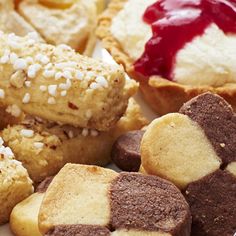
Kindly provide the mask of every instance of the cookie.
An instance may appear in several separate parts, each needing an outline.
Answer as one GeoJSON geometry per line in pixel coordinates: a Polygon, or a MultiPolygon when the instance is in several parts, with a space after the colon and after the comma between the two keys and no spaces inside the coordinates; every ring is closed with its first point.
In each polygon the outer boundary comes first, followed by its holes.
{"type": "Polygon", "coordinates": [[[0,137],[0,206],[1,204],[0,213],[0,224],[4,224],[4,223],[8,222],[11,211],[15,205],[21,201],[29,196],[33,191],[33,187],[31,179],[30,179],[26,169],[22,165],[20,162],[14,159],[14,155],[10,148],[3,146],[3,141],[0,137]]]}
{"type": "Polygon", "coordinates": [[[40,184],[37,188],[35,193],[34,193],[24,200],[16,205],[13,209],[11,213],[10,220],[10,227],[13,233],[18,236],[41,236],[43,235],[39,232],[38,223],[38,215],[41,204],[45,193],[47,189],[53,178],[52,177],[48,177],[42,182],[40,184]]]}
{"type": "Polygon", "coordinates": [[[100,132],[93,130],[77,128],[67,125],[60,125],[37,118],[27,117],[24,121],[17,125],[9,126],[2,131],[2,137],[9,147],[11,147],[15,154],[16,159],[22,162],[25,168],[27,169],[30,176],[35,182],[39,182],[48,176],[55,175],[65,163],[70,163],[91,164],[105,166],[110,160],[110,155],[113,144],[117,137],[131,130],[141,129],[147,122],[142,113],[138,104],[132,99],[131,99],[125,114],[118,122],[115,127],[107,132],[100,132]]]}
{"type": "Polygon", "coordinates": [[[44,119],[83,128],[90,128],[105,131],[113,127],[124,113],[127,106],[129,97],[133,95],[136,91],[137,87],[136,83],[126,79],[122,67],[105,64],[97,60],[85,57],[75,53],[70,47],[63,45],[55,47],[51,45],[39,43],[34,37],[34,34],[30,34],[25,37],[19,37],[12,34],[7,35],[1,32],[0,43],[0,58],[2,78],[0,82],[0,106],[17,105],[24,112],[33,116],[38,116],[44,119]],[[96,96],[96,105],[93,101],[96,96]]]}
{"type": "Polygon", "coordinates": [[[147,176],[137,173],[117,173],[111,170],[93,166],[67,164],[52,181],[46,193],[41,206],[39,214],[39,227],[41,232],[46,235],[112,235],[177,235],[181,236],[190,235],[191,218],[188,205],[179,190],[172,184],[164,180],[154,176],[147,176]]]}
{"type": "Polygon", "coordinates": [[[140,145],[142,137],[144,133],[144,131],[138,130],[134,131],[131,131],[127,133],[122,135],[117,139],[112,148],[112,150],[111,157],[113,161],[121,170],[126,171],[138,171],[140,167],[141,162],[140,145]]]}
{"type": "MultiPolygon", "coordinates": [[[[201,236],[210,235],[214,236],[221,235],[234,235],[236,231],[236,224],[235,220],[236,216],[235,206],[236,202],[236,177],[235,173],[236,172],[232,173],[227,170],[222,170],[220,169],[210,174],[195,182],[189,184],[187,188],[185,193],[186,199],[190,205],[191,211],[193,217],[192,234],[194,236],[201,236]]],[[[235,165],[233,170],[236,171],[235,165]]]]}
{"type": "Polygon", "coordinates": [[[95,44],[95,37],[94,32],[97,21],[98,9],[95,1],[79,0],[81,1],[63,1],[41,0],[37,1],[23,0],[18,6],[18,11],[21,16],[34,27],[39,34],[44,38],[46,42],[55,45],[64,44],[68,45],[80,53],[84,53],[90,56],[95,44]]]}
{"type": "Polygon", "coordinates": [[[182,106],[179,113],[174,113],[166,115],[152,122],[143,137],[141,144],[141,150],[142,168],[146,173],[161,176],[173,182],[184,192],[190,207],[193,220],[192,235],[199,236],[234,235],[236,230],[235,217],[235,210],[232,206],[236,204],[235,185],[236,187],[236,170],[235,166],[236,158],[235,138],[236,128],[236,116],[231,107],[225,100],[217,95],[206,93],[191,100],[182,106]]]}

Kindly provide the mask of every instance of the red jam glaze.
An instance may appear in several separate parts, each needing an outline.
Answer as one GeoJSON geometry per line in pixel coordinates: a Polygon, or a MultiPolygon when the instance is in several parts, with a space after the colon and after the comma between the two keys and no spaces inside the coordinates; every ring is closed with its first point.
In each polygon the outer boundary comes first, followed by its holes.
{"type": "Polygon", "coordinates": [[[160,0],[147,8],[143,16],[143,20],[147,23],[151,25],[153,34],[151,39],[146,44],[144,53],[134,64],[135,70],[145,76],[158,75],[164,78],[171,80],[173,79],[173,69],[177,52],[195,37],[203,34],[205,30],[211,23],[215,23],[224,33],[236,33],[236,0],[160,0]]]}

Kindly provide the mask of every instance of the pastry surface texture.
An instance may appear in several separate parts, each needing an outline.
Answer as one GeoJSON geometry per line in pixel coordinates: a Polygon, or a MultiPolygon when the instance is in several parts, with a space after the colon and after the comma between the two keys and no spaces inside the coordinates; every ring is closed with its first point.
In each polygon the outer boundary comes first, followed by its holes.
{"type": "Polygon", "coordinates": [[[111,170],[101,168],[93,166],[77,165],[67,164],[54,179],[50,185],[46,193],[41,206],[39,216],[39,226],[41,231],[47,235],[63,235],[58,232],[74,232],[70,235],[76,235],[76,233],[83,235],[93,235],[94,230],[98,230],[102,235],[175,235],[181,236],[190,235],[190,231],[191,217],[189,211],[188,206],[180,192],[175,186],[166,181],[154,176],[147,176],[137,173],[117,173],[111,170]],[[77,188],[71,188],[76,182],[77,188]]]}
{"type": "Polygon", "coordinates": [[[194,98],[182,106],[179,113],[168,114],[153,121],[148,127],[143,137],[141,144],[141,166],[140,170],[146,174],[153,174],[162,177],[171,181],[183,191],[190,206],[191,212],[193,218],[192,235],[201,236],[234,235],[236,228],[235,220],[236,212],[232,206],[236,204],[235,185],[236,187],[236,153],[235,144],[236,122],[236,116],[231,107],[221,96],[206,93],[194,98]]]}
{"type": "Polygon", "coordinates": [[[131,81],[126,81],[122,67],[112,65],[107,65],[99,61],[76,54],[72,49],[66,46],[53,46],[39,43],[32,38],[32,34],[25,37],[19,37],[12,34],[8,35],[1,33],[0,46],[1,64],[0,69],[2,76],[0,82],[1,95],[0,104],[4,106],[11,105],[16,105],[25,112],[32,115],[41,117],[45,119],[68,124],[85,128],[92,128],[100,130],[107,130],[113,126],[123,114],[127,106],[129,97],[133,95],[136,91],[136,85],[131,81]],[[96,97],[96,104],[93,102],[96,97]]]}

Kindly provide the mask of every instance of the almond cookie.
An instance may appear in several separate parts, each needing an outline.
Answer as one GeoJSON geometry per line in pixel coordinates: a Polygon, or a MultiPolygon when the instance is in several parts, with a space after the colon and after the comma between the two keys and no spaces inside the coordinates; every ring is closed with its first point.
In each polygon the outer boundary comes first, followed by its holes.
{"type": "Polygon", "coordinates": [[[10,227],[13,233],[18,236],[39,236],[43,235],[39,232],[38,223],[38,215],[41,204],[45,193],[47,189],[53,178],[54,177],[49,177],[39,184],[39,185],[34,193],[24,200],[16,205],[13,209],[11,213],[10,220],[10,227]]]}
{"type": "Polygon", "coordinates": [[[43,44],[36,41],[31,34],[25,37],[19,37],[12,34],[8,35],[1,33],[0,44],[1,48],[0,53],[0,70],[2,74],[0,85],[0,92],[2,95],[0,99],[0,105],[5,106],[16,104],[21,110],[28,114],[49,120],[69,124],[78,127],[97,129],[102,131],[107,130],[114,126],[125,111],[127,106],[129,97],[133,95],[136,91],[136,83],[125,79],[124,72],[120,66],[108,65],[93,59],[81,56],[77,54],[68,46],[62,45],[55,47],[51,45],[43,44]],[[96,97],[96,104],[93,102],[96,97]]]}
{"type": "Polygon", "coordinates": [[[110,160],[110,155],[113,143],[120,135],[132,130],[140,129],[147,124],[147,121],[141,112],[139,105],[132,99],[131,99],[125,114],[118,122],[114,128],[106,132],[102,132],[92,129],[87,129],[77,128],[67,125],[60,125],[37,118],[28,117],[20,123],[12,126],[9,126],[2,131],[2,136],[4,140],[13,151],[17,160],[21,161],[26,169],[27,169],[31,178],[36,182],[42,181],[45,177],[56,174],[65,163],[70,163],[91,164],[105,166],[110,160]]]}
{"type": "Polygon", "coordinates": [[[178,189],[173,184],[154,176],[147,176],[137,173],[117,173],[111,170],[93,166],[67,164],[52,181],[46,193],[41,206],[39,214],[39,227],[42,233],[46,235],[98,235],[161,235],[165,236],[176,235],[180,236],[190,235],[190,230],[191,218],[188,205],[178,189]]]}
{"type": "Polygon", "coordinates": [[[236,170],[235,166],[236,156],[236,145],[235,141],[236,125],[236,117],[230,105],[220,96],[206,93],[195,98],[184,104],[179,113],[174,113],[166,115],[152,122],[143,137],[141,144],[142,169],[148,174],[154,174],[170,180],[181,189],[182,189],[190,206],[193,219],[192,235],[199,236],[233,235],[236,231],[236,225],[234,220],[236,216],[235,210],[232,206],[236,204],[235,185],[236,187],[236,170]]]}
{"type": "Polygon", "coordinates": [[[22,165],[18,160],[14,160],[14,155],[9,147],[3,146],[3,141],[0,137],[0,196],[0,206],[1,204],[0,213],[0,224],[4,224],[8,221],[11,211],[15,205],[21,201],[26,198],[33,192],[33,188],[31,179],[30,179],[26,169],[22,165]]]}

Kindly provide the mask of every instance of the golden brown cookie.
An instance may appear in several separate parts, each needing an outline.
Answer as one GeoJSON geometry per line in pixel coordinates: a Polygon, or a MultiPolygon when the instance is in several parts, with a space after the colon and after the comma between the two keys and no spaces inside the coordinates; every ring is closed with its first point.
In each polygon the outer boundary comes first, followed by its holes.
{"type": "Polygon", "coordinates": [[[20,162],[14,159],[14,155],[9,147],[3,146],[3,141],[0,137],[0,143],[1,147],[0,148],[0,206],[1,204],[0,213],[0,224],[4,224],[4,223],[8,222],[11,211],[15,205],[21,201],[26,198],[33,192],[33,188],[31,179],[30,179],[26,169],[22,165],[20,162]]]}
{"type": "Polygon", "coordinates": [[[103,166],[110,162],[110,155],[113,143],[120,135],[127,132],[127,131],[140,129],[147,124],[147,121],[142,114],[138,105],[132,98],[125,114],[113,129],[106,132],[100,132],[93,130],[77,128],[67,125],[57,125],[57,124],[45,121],[39,118],[26,118],[24,121],[17,125],[9,126],[1,132],[4,140],[12,149],[15,154],[17,160],[21,161],[28,171],[32,179],[36,182],[42,181],[45,177],[56,174],[65,163],[95,164],[103,166]]]}
{"type": "Polygon", "coordinates": [[[46,42],[55,45],[62,44],[62,43],[70,46],[80,53],[84,53],[87,55],[91,55],[95,44],[95,37],[94,32],[97,21],[97,17],[98,13],[101,9],[102,3],[96,5],[97,1],[93,0],[67,1],[41,0],[35,1],[27,0],[23,0],[18,6],[18,11],[21,16],[34,27],[39,34],[44,38],[46,42]]]}
{"type": "Polygon", "coordinates": [[[51,235],[97,235],[153,235],[166,236],[177,235],[181,236],[190,235],[190,230],[191,218],[188,206],[179,190],[172,184],[164,180],[154,176],[147,176],[137,173],[117,173],[111,170],[93,166],[67,164],[53,180],[45,194],[39,213],[39,227],[41,232],[48,236],[51,235]]]}
{"type": "Polygon", "coordinates": [[[55,47],[51,45],[43,44],[36,41],[31,33],[25,37],[19,37],[12,34],[8,35],[1,33],[0,68],[2,75],[0,83],[0,106],[16,105],[23,111],[28,114],[41,117],[45,119],[73,125],[77,127],[90,128],[101,130],[107,130],[114,126],[125,111],[127,106],[129,97],[136,92],[137,86],[134,82],[125,80],[124,72],[120,66],[108,65],[93,59],[81,56],[77,54],[68,46],[62,45],[55,47]],[[96,97],[96,104],[93,102],[96,97]]]}

